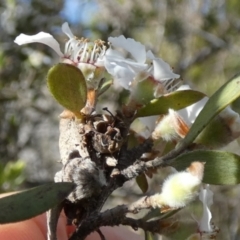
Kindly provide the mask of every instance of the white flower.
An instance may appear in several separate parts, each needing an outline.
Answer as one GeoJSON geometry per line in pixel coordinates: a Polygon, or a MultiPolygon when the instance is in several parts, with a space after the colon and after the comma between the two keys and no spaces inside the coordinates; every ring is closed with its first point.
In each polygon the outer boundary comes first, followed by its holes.
{"type": "Polygon", "coordinates": [[[47,45],[53,49],[60,57],[62,62],[67,63],[74,65],[80,69],[83,73],[86,80],[90,88],[97,88],[100,80],[101,80],[103,72],[104,63],[102,59],[106,51],[106,47],[103,41],[99,40],[95,41],[94,43],[82,38],[83,39],[78,39],[74,36],[69,27],[67,22],[62,25],[62,31],[67,35],[69,39],[65,46],[64,54],[60,49],[59,44],[53,36],[48,33],[42,32],[35,35],[29,35],[21,34],[13,41],[19,45],[37,42],[47,45]]]}
{"type": "MultiPolygon", "coordinates": [[[[199,101],[185,108],[178,111],[177,111],[179,115],[183,118],[187,125],[188,124],[190,126],[192,125],[199,114],[205,105],[209,98],[208,97],[204,97],[199,101]]],[[[190,86],[188,85],[182,85],[176,90],[191,90],[190,86]]]]}
{"type": "Polygon", "coordinates": [[[204,240],[210,240],[217,239],[217,235],[219,232],[219,228],[216,226],[211,222],[212,216],[212,214],[210,210],[210,207],[213,203],[213,193],[209,188],[209,184],[207,184],[205,188],[201,187],[199,195],[199,198],[203,205],[203,212],[201,220],[198,222],[198,229],[197,233],[191,235],[187,240],[195,240],[199,239],[204,240]]]}
{"type": "MultiPolygon", "coordinates": [[[[209,99],[208,97],[204,97],[199,101],[191,105],[186,108],[179,110],[178,113],[186,122],[189,126],[191,126],[205,105],[209,99]]],[[[228,124],[232,132],[239,134],[240,133],[239,131],[240,121],[239,114],[234,111],[228,106],[225,109],[219,113],[219,116],[226,121],[228,121],[228,124]]],[[[188,85],[182,85],[176,90],[186,90],[191,89],[188,85]]]]}
{"type": "MultiPolygon", "coordinates": [[[[220,147],[221,147],[229,143],[234,140],[240,136],[240,117],[238,113],[233,110],[232,110],[230,106],[227,106],[226,108],[221,111],[218,115],[218,117],[213,120],[219,128],[219,132],[222,132],[222,136],[219,140],[219,138],[213,138],[213,142],[211,144],[216,144],[211,146],[215,148],[220,147]],[[219,122],[221,125],[221,127],[218,126],[219,122]]],[[[193,124],[195,120],[209,99],[208,97],[204,97],[199,101],[181,110],[177,111],[178,113],[186,123],[189,127],[193,124]]],[[[178,90],[192,89],[188,86],[188,85],[182,85],[178,90]]],[[[204,139],[201,139],[202,143],[204,143],[204,139]]],[[[206,139],[208,143],[209,144],[208,140],[206,139]]]]}
{"type": "Polygon", "coordinates": [[[201,219],[199,223],[199,228],[200,232],[212,232],[213,230],[212,226],[211,225],[212,214],[210,210],[210,207],[213,203],[213,193],[209,188],[209,184],[207,184],[205,189],[203,188],[201,188],[199,195],[200,202],[201,200],[203,204],[203,214],[201,219]]]}
{"type": "Polygon", "coordinates": [[[146,52],[145,46],[138,42],[137,43],[134,39],[126,38],[122,35],[118,37],[111,37],[108,39],[111,45],[111,47],[106,51],[105,60],[105,66],[107,70],[118,82],[123,88],[130,90],[132,85],[133,81],[140,81],[150,77],[154,80],[162,83],[162,82],[173,79],[179,78],[179,75],[175,74],[172,70],[170,66],[160,58],[156,58],[151,51],[146,52]],[[123,50],[127,53],[128,57],[129,58],[125,58],[123,54],[119,49],[119,48],[123,50]]]}

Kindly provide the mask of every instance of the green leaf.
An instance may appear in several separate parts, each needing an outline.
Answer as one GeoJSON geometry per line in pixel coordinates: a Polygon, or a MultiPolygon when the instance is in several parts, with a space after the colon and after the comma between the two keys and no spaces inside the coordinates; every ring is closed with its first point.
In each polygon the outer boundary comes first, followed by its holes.
{"type": "Polygon", "coordinates": [[[148,104],[151,100],[155,98],[153,89],[156,88],[156,82],[152,81],[149,81],[147,78],[146,80],[140,81],[134,81],[132,86],[134,90],[131,94],[131,98],[133,98],[135,103],[136,102],[139,105],[143,105],[148,104]]]}
{"type": "Polygon", "coordinates": [[[216,115],[220,112],[228,105],[235,100],[240,96],[240,75],[238,75],[234,77],[215,92],[210,98],[196,119],[187,135],[181,142],[178,147],[179,149],[183,146],[187,146],[193,142],[194,140],[199,134],[216,115]]]}
{"type": "Polygon", "coordinates": [[[63,182],[59,183],[53,183],[44,185],[11,195],[0,199],[0,224],[15,222],[25,220],[33,217],[47,211],[48,210],[64,200],[74,188],[75,184],[67,182],[63,182]]]}
{"type": "Polygon", "coordinates": [[[85,79],[80,69],[72,65],[63,63],[59,63],[50,69],[47,76],[47,84],[50,91],[59,104],[60,104],[67,109],[73,112],[79,112],[85,105],[87,97],[87,87],[85,79]]]}
{"type": "Polygon", "coordinates": [[[136,178],[136,181],[139,187],[142,191],[144,193],[146,193],[148,189],[148,182],[145,174],[144,173],[140,175],[139,174],[136,178]]]}
{"type": "Polygon", "coordinates": [[[210,121],[206,127],[201,132],[197,137],[194,142],[208,147],[210,149],[218,149],[221,147],[225,146],[230,142],[233,140],[232,134],[227,123],[221,118],[219,116],[214,117],[214,119],[210,121]]]}
{"type": "Polygon", "coordinates": [[[12,181],[21,175],[25,167],[25,162],[19,160],[16,162],[11,162],[11,161],[6,164],[3,175],[6,181],[12,181]]]}
{"type": "Polygon", "coordinates": [[[103,83],[98,91],[98,97],[104,93],[112,86],[113,82],[113,80],[109,80],[104,82],[103,83]]]}
{"type": "Polygon", "coordinates": [[[208,150],[198,150],[196,151],[189,152],[181,155],[174,159],[172,166],[176,168],[179,171],[186,169],[190,164],[192,162],[197,161],[206,162],[205,166],[203,182],[206,183],[218,185],[225,185],[240,184],[240,156],[229,152],[218,151],[208,150]]]}
{"type": "Polygon", "coordinates": [[[169,108],[176,110],[179,110],[193,104],[194,103],[200,100],[206,95],[202,93],[197,91],[189,90],[183,90],[181,91],[176,91],[169,94],[164,95],[157,99],[152,100],[152,101],[139,110],[136,116],[137,117],[144,117],[148,116],[164,114],[168,113],[169,108]]]}
{"type": "Polygon", "coordinates": [[[154,237],[152,233],[148,231],[144,231],[145,235],[145,240],[154,240],[154,237]]]}

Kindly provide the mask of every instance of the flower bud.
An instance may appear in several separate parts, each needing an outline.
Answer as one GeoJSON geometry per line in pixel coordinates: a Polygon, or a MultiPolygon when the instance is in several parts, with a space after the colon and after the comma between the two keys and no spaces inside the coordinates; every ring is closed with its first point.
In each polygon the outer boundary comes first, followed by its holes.
{"type": "Polygon", "coordinates": [[[170,209],[180,208],[185,206],[194,199],[198,193],[199,188],[203,177],[204,169],[204,163],[200,162],[192,162],[190,166],[186,170],[181,172],[177,172],[171,175],[167,178],[163,184],[161,193],[153,195],[150,200],[153,208],[160,207],[162,212],[170,209]]]}
{"type": "Polygon", "coordinates": [[[166,141],[180,140],[178,139],[183,138],[184,138],[188,132],[189,128],[185,121],[183,120],[177,112],[171,109],[169,109],[169,111],[168,115],[165,116],[159,121],[152,134],[152,138],[155,140],[162,138],[166,141]]]}

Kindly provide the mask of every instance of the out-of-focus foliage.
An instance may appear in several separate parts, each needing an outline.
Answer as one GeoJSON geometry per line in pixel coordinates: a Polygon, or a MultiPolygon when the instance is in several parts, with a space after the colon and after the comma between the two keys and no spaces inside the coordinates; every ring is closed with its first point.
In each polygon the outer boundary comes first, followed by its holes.
{"type": "MultiPolygon", "coordinates": [[[[47,91],[45,81],[47,71],[52,65],[54,61],[50,51],[41,46],[37,46],[36,50],[32,50],[31,46],[24,48],[20,48],[12,42],[20,32],[24,32],[28,34],[35,33],[44,30],[47,32],[56,32],[62,22],[59,13],[63,6],[62,1],[56,1],[52,2],[44,1],[6,1],[0,2],[0,96],[0,157],[1,164],[5,164],[9,161],[21,158],[25,160],[31,168],[37,179],[45,179],[48,175],[46,169],[51,167],[51,155],[57,153],[57,147],[49,149],[48,144],[52,139],[56,139],[57,127],[57,114],[54,114],[56,106],[50,99],[50,95],[47,91]],[[44,158],[49,160],[45,164],[40,160],[44,158]],[[49,130],[55,125],[54,132],[49,130]]],[[[58,155],[53,158],[57,159],[58,155]]]]}
{"type": "Polygon", "coordinates": [[[0,192],[6,192],[13,191],[18,189],[19,185],[21,185],[25,179],[24,173],[23,171],[25,167],[25,163],[21,160],[19,160],[15,162],[10,161],[5,165],[2,163],[0,163],[0,192]]]}

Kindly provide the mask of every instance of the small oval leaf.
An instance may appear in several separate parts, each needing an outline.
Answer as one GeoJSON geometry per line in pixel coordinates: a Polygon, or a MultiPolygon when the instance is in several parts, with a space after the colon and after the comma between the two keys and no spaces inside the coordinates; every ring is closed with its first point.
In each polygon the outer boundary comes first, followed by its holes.
{"type": "Polygon", "coordinates": [[[79,112],[85,105],[87,97],[87,87],[85,79],[80,69],[72,65],[63,63],[59,63],[51,68],[48,73],[47,78],[47,84],[49,89],[53,96],[57,101],[60,104],[67,109],[73,112],[79,112]]]}
{"type": "Polygon", "coordinates": [[[240,75],[238,75],[234,77],[215,92],[209,99],[205,106],[199,114],[189,131],[185,138],[179,143],[178,148],[183,148],[187,146],[192,143],[199,134],[215,116],[219,113],[228,105],[239,97],[240,97],[240,75]]]}
{"type": "Polygon", "coordinates": [[[131,97],[139,106],[147,104],[152,100],[155,98],[153,89],[155,89],[157,85],[158,84],[154,81],[149,81],[147,78],[146,80],[140,81],[134,81],[132,86],[134,90],[134,91],[131,92],[131,97]]]}
{"type": "Polygon", "coordinates": [[[148,182],[145,174],[144,173],[140,175],[139,174],[136,178],[136,181],[139,187],[142,191],[144,193],[146,193],[148,189],[148,182]]]}
{"type": "Polygon", "coordinates": [[[180,91],[176,91],[165,95],[160,97],[160,98],[152,100],[151,102],[147,104],[137,112],[136,117],[144,117],[148,116],[164,114],[168,113],[169,108],[176,110],[179,110],[188,106],[189,106],[205,97],[205,94],[202,93],[197,91],[191,90],[182,90],[180,91]]]}
{"type": "Polygon", "coordinates": [[[0,222],[1,224],[5,223],[9,223],[16,222],[28,219],[38,215],[48,210],[64,200],[75,187],[75,184],[67,182],[62,182],[60,183],[55,183],[47,184],[21,192],[11,195],[6,197],[0,198],[0,222]]]}
{"type": "Polygon", "coordinates": [[[179,172],[185,169],[189,166],[191,162],[196,161],[206,162],[205,166],[203,182],[205,183],[219,185],[225,185],[240,184],[240,156],[229,152],[218,151],[208,150],[199,150],[190,152],[181,155],[174,159],[172,166],[176,168],[179,172]]]}

